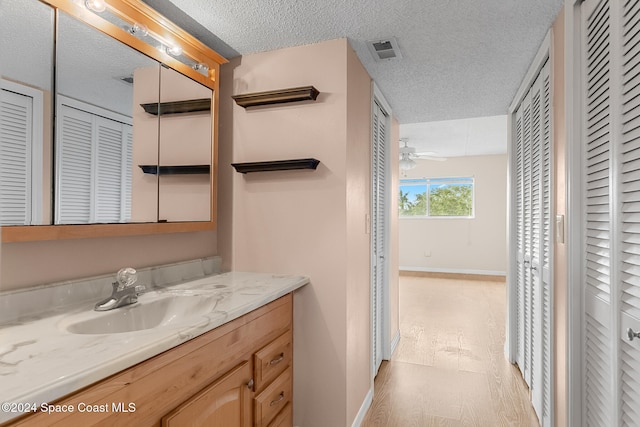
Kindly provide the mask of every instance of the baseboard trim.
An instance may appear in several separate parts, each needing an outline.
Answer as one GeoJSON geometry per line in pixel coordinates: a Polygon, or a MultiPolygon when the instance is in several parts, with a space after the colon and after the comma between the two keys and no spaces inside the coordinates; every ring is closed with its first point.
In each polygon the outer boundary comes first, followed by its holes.
{"type": "Polygon", "coordinates": [[[352,427],[360,427],[372,403],[373,397],[373,386],[369,390],[358,413],[355,418],[352,424],[352,427]]]}
{"type": "Polygon", "coordinates": [[[433,269],[421,267],[404,267],[400,266],[400,276],[438,278],[464,280],[470,280],[491,281],[506,282],[506,273],[498,271],[473,270],[439,269],[433,269]]]}
{"type": "Polygon", "coordinates": [[[397,330],[390,344],[390,357],[393,355],[399,344],[401,335],[400,334],[400,330],[397,330]]]}

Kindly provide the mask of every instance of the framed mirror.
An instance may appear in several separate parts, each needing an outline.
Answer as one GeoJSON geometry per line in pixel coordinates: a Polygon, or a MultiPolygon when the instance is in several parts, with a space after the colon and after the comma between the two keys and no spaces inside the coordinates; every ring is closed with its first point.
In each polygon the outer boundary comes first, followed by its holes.
{"type": "Polygon", "coordinates": [[[2,23],[0,27],[0,94],[0,225],[45,225],[51,223],[52,189],[52,157],[53,137],[52,130],[54,81],[52,72],[54,61],[54,10],[47,5],[36,1],[26,3],[19,0],[2,0],[2,23]],[[16,58],[9,61],[4,58],[16,58]]]}
{"type": "MultiPolygon", "coordinates": [[[[32,203],[31,218],[21,222],[7,217],[0,206],[0,223],[3,227],[3,242],[205,230],[215,228],[215,187],[217,124],[216,110],[219,64],[227,61],[165,20],[143,3],[133,0],[107,1],[104,11],[95,12],[84,7],[84,2],[69,0],[27,0],[28,9],[35,8],[49,25],[38,25],[44,35],[32,45],[50,46],[50,52],[33,54],[42,65],[42,57],[52,57],[49,67],[38,67],[25,61],[24,68],[41,68],[40,80],[46,80],[47,70],[56,69],[55,81],[49,76],[48,85],[37,80],[23,84],[28,87],[36,86],[45,100],[42,115],[44,136],[34,138],[42,143],[41,158],[23,173],[33,175],[31,182],[42,182],[40,196],[36,190],[24,194],[41,203],[32,203]],[[53,50],[53,25],[57,27],[56,50],[53,50]]],[[[24,18],[32,25],[34,13],[24,8],[25,0],[8,0],[3,9],[15,2],[16,25],[24,29],[24,18]]],[[[16,84],[10,76],[27,74],[3,66],[1,70],[3,86],[0,102],[4,102],[13,91],[4,88],[16,84]]],[[[7,181],[0,169],[0,198],[7,181]]],[[[3,54],[18,59],[19,47],[3,54]]],[[[0,146],[0,162],[7,157],[0,146]]]]}

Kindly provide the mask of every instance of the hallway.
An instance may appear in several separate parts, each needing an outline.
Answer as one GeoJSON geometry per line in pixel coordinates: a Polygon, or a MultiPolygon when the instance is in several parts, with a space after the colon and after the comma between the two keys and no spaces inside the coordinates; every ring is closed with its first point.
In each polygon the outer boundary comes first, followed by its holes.
{"type": "Polygon", "coordinates": [[[400,276],[400,343],[391,361],[383,363],[376,379],[373,403],[362,424],[363,427],[486,426],[515,426],[519,427],[538,426],[538,422],[528,397],[528,389],[517,368],[509,364],[504,355],[506,299],[505,284],[498,282],[440,279],[400,276]]]}

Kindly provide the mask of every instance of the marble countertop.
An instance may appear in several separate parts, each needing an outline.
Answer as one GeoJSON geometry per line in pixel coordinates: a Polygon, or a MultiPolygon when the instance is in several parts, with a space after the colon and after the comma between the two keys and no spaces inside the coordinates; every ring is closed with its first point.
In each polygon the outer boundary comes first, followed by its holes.
{"type": "MultiPolygon", "coordinates": [[[[108,334],[76,334],[66,331],[63,325],[72,316],[78,316],[93,309],[93,304],[77,307],[73,310],[0,327],[0,403],[31,403],[39,407],[43,403],[48,403],[134,365],[241,316],[295,290],[309,282],[308,278],[300,276],[283,276],[255,273],[231,272],[202,278],[153,291],[160,292],[193,292],[214,297],[216,302],[206,314],[191,317],[185,320],[155,328],[131,332],[108,334]]],[[[8,411],[3,407],[0,411],[0,423],[22,414],[8,411]]]]}

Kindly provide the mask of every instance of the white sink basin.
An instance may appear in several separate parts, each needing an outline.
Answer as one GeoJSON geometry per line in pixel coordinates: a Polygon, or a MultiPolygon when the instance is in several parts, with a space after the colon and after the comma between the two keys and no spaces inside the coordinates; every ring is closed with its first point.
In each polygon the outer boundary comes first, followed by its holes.
{"type": "Polygon", "coordinates": [[[74,334],[104,334],[123,333],[150,329],[160,327],[187,323],[213,311],[221,298],[219,294],[211,293],[207,294],[195,293],[188,291],[177,292],[151,292],[141,295],[137,303],[107,311],[99,312],[92,310],[85,311],[64,317],[59,324],[60,328],[74,334]]]}

